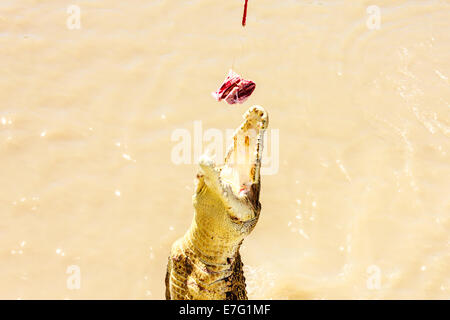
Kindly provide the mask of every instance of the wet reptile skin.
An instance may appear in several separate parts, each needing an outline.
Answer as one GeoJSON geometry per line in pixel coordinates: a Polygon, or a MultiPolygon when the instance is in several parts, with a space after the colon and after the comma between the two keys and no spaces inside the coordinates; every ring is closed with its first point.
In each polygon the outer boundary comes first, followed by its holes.
{"type": "Polygon", "coordinates": [[[222,180],[221,171],[223,167],[216,167],[215,162],[207,157],[202,157],[199,164],[201,169],[197,175],[196,190],[193,197],[194,217],[191,226],[184,236],[176,241],[172,246],[168,264],[165,282],[166,286],[166,300],[246,300],[247,296],[243,266],[240,255],[239,249],[244,239],[254,228],[258,220],[261,208],[259,201],[260,185],[260,167],[263,143],[263,135],[268,123],[268,117],[264,109],[258,106],[253,106],[244,115],[245,120],[235,133],[234,138],[234,145],[230,147],[225,160],[225,164],[229,163],[239,147],[249,146],[249,130],[254,130],[254,143],[251,155],[251,166],[248,173],[251,183],[245,195],[232,190],[231,186],[222,180]]]}

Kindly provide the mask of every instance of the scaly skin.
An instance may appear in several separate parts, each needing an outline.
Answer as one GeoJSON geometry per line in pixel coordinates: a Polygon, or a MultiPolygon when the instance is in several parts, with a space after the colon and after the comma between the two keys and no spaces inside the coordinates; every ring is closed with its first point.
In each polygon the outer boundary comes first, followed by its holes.
{"type": "Polygon", "coordinates": [[[191,226],[184,236],[176,241],[172,246],[167,269],[166,280],[166,299],[170,300],[247,300],[245,281],[239,249],[244,239],[254,228],[258,220],[261,208],[259,201],[260,185],[260,169],[263,144],[263,136],[268,124],[267,114],[263,108],[258,106],[253,106],[244,115],[245,120],[235,132],[233,138],[234,142],[228,152],[223,166],[219,167],[208,156],[203,156],[200,161],[200,170],[197,175],[196,190],[193,197],[194,217],[191,226]]]}

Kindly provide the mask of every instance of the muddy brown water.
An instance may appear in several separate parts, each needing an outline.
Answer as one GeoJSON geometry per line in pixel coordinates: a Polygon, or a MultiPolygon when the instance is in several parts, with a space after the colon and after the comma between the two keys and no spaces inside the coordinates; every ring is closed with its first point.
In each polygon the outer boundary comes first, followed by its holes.
{"type": "Polygon", "coordinates": [[[81,13],[79,30],[72,18],[71,1],[0,1],[0,298],[17,299],[42,298],[71,299],[88,298],[163,299],[166,262],[170,245],[188,229],[193,213],[191,202],[196,166],[193,160],[200,146],[207,150],[207,142],[199,142],[198,133],[215,132],[220,139],[241,122],[241,114],[252,104],[260,104],[268,110],[274,139],[267,139],[268,170],[263,177],[261,218],[253,233],[246,239],[242,250],[250,299],[450,298],[450,1],[377,1],[378,10],[368,1],[249,1],[247,27],[241,28],[243,2],[203,0],[181,1],[75,1],[81,13]],[[211,95],[231,68],[257,84],[255,92],[244,105],[232,106],[215,102],[211,95]],[[173,158],[174,132],[186,132],[191,138],[189,163],[176,164],[173,158]]]}

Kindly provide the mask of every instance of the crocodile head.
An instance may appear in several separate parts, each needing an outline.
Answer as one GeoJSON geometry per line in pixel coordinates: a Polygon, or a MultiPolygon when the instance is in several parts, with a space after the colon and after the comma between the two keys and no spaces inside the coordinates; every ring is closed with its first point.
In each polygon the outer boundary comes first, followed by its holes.
{"type": "Polygon", "coordinates": [[[259,106],[253,106],[243,115],[244,121],[234,133],[233,138],[233,143],[229,148],[222,165],[217,165],[209,156],[203,156],[200,160],[200,170],[197,176],[197,185],[194,197],[194,205],[196,209],[196,221],[199,226],[207,231],[217,234],[220,238],[229,238],[233,235],[246,235],[252,230],[258,220],[261,207],[259,200],[260,189],[261,185],[260,172],[264,133],[268,125],[268,116],[265,110],[259,106]]]}

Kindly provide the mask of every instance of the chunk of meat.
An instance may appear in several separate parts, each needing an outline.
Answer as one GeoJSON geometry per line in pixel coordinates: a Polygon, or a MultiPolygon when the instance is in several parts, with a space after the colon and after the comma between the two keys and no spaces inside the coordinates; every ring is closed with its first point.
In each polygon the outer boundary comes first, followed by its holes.
{"type": "Polygon", "coordinates": [[[244,79],[232,70],[230,70],[228,75],[221,86],[217,91],[212,93],[213,97],[218,101],[224,100],[230,104],[234,104],[238,103],[241,104],[246,101],[255,89],[256,85],[253,81],[244,79]]]}

